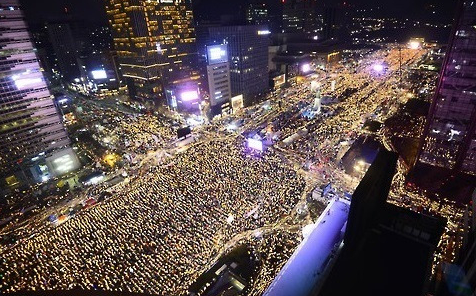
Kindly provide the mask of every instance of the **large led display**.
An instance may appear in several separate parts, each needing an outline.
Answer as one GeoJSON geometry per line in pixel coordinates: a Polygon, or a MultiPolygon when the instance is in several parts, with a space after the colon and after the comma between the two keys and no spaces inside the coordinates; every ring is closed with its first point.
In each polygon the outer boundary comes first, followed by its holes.
{"type": "Polygon", "coordinates": [[[75,167],[75,161],[71,155],[67,154],[66,154],[52,161],[56,171],[58,171],[60,173],[65,173],[70,171],[74,169],[75,167]]]}
{"type": "Polygon", "coordinates": [[[261,140],[257,140],[252,138],[248,138],[247,141],[248,147],[259,151],[263,151],[263,144],[261,140]]]}
{"type": "Polygon", "coordinates": [[[107,74],[105,70],[103,69],[99,69],[101,70],[95,70],[91,71],[91,76],[92,74],[93,79],[97,80],[102,79],[107,79],[107,74]]]}
{"type": "Polygon", "coordinates": [[[209,65],[226,62],[228,61],[227,45],[213,45],[207,47],[207,53],[208,61],[209,65]]]}
{"type": "Polygon", "coordinates": [[[80,165],[79,160],[71,148],[67,148],[57,153],[55,153],[51,156],[46,158],[46,163],[48,170],[52,176],[59,176],[77,169],[81,166],[80,165]]]}
{"type": "Polygon", "coordinates": [[[239,95],[231,98],[232,108],[235,113],[238,110],[243,108],[244,106],[244,102],[243,95],[239,95]]]}
{"type": "Polygon", "coordinates": [[[182,101],[187,101],[197,100],[199,97],[197,90],[192,90],[190,91],[186,91],[182,92],[180,96],[182,101]]]}

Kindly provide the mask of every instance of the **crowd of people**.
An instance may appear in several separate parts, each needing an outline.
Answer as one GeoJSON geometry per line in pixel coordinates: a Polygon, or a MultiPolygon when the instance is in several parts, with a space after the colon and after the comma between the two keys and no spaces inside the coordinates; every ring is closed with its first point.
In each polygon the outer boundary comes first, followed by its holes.
{"type": "Polygon", "coordinates": [[[162,166],[149,168],[148,172],[129,183],[114,197],[80,213],[74,218],[57,227],[53,227],[3,252],[0,264],[0,291],[5,292],[24,290],[75,289],[98,289],[152,293],[162,295],[182,295],[214,257],[219,254],[224,244],[239,233],[273,223],[291,211],[301,197],[305,184],[304,178],[284,164],[281,159],[271,153],[258,158],[247,155],[239,141],[217,140],[195,145],[162,166]]]}
{"type": "MultiPolygon", "coordinates": [[[[184,295],[191,283],[214,262],[233,238],[247,231],[274,224],[291,212],[303,195],[306,185],[305,178],[284,162],[283,155],[271,150],[258,156],[247,152],[239,136],[197,142],[184,152],[177,154],[156,166],[146,166],[131,178],[131,182],[119,185],[113,197],[77,214],[74,218],[57,227],[52,227],[17,244],[14,248],[2,250],[0,265],[0,292],[28,290],[73,289],[97,289],[151,293],[161,295],[184,295]]],[[[335,159],[342,141],[354,138],[360,133],[364,117],[372,113],[389,97],[397,93],[397,64],[401,54],[404,65],[415,61],[422,52],[392,49],[386,56],[389,66],[387,79],[372,78],[363,65],[359,66],[358,73],[342,71],[335,79],[337,87],[333,94],[340,99],[334,116],[310,121],[296,117],[297,108],[286,114],[277,111],[263,111],[261,117],[272,122],[274,112],[285,115],[275,117],[274,132],[280,131],[283,139],[310,123],[316,123],[315,128],[282,151],[324,163],[322,170],[333,174],[332,183],[343,184],[347,181],[336,173],[335,159]]],[[[97,130],[98,135],[108,136],[111,145],[128,153],[143,154],[148,151],[159,149],[173,137],[171,127],[152,115],[130,116],[128,120],[114,119],[101,123],[103,130],[97,130]]],[[[300,231],[272,231],[258,239],[248,236],[240,237],[240,241],[251,245],[259,256],[261,264],[247,291],[248,295],[261,295],[285,263],[299,243],[300,231]]],[[[284,109],[305,100],[312,104],[313,96],[309,96],[310,86],[303,86],[299,94],[282,103],[284,109]]],[[[322,84],[323,92],[330,88],[330,80],[322,84]]],[[[393,197],[400,186],[394,186],[393,197]]]]}
{"type": "Polygon", "coordinates": [[[98,123],[95,135],[96,139],[104,146],[135,154],[144,154],[151,150],[156,150],[165,146],[175,135],[174,130],[170,124],[154,115],[143,114],[139,115],[122,114],[122,116],[109,118],[107,123],[98,123]]]}

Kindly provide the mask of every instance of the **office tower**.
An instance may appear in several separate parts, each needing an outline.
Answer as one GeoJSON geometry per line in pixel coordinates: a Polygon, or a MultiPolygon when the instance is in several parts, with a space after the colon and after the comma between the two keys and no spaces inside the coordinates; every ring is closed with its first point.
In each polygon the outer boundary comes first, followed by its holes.
{"type": "Polygon", "coordinates": [[[205,21],[207,22],[200,22],[196,27],[196,42],[198,55],[198,59],[201,65],[200,66],[201,69],[204,69],[206,65],[207,55],[207,46],[210,45],[210,37],[209,28],[212,27],[218,27],[220,26],[220,22],[211,22],[205,21]]]}
{"type": "Polygon", "coordinates": [[[476,174],[476,69],[476,32],[474,28],[474,19],[476,19],[476,5],[471,1],[462,1],[459,7],[457,16],[442,68],[440,77],[427,120],[419,153],[419,160],[424,163],[470,174],[476,174]]]}
{"type": "Polygon", "coordinates": [[[1,76],[2,90],[0,94],[0,159],[1,183],[6,182],[8,186],[13,186],[24,181],[43,181],[53,176],[62,174],[76,168],[79,164],[76,157],[71,149],[66,149],[70,143],[69,139],[60,119],[40,68],[26,24],[18,0],[2,0],[0,4],[0,36],[1,76]],[[15,175],[16,171],[24,173],[15,175]]]}
{"type": "Polygon", "coordinates": [[[316,35],[321,29],[321,22],[317,13],[315,1],[296,0],[292,0],[284,3],[283,10],[283,33],[297,33],[309,35],[316,35]]]}
{"type": "Polygon", "coordinates": [[[331,39],[336,37],[336,32],[337,26],[336,22],[337,14],[337,7],[333,6],[328,6],[324,8],[323,21],[323,28],[322,37],[325,39],[331,39]]]}
{"type": "Polygon", "coordinates": [[[158,99],[164,97],[164,88],[168,86],[190,78],[193,64],[196,58],[195,31],[193,21],[192,5],[190,0],[160,1],[134,0],[127,1],[119,0],[106,0],[106,9],[121,70],[128,86],[130,96],[139,99],[158,99]]]}
{"type": "Polygon", "coordinates": [[[268,9],[267,9],[265,4],[250,4],[247,9],[246,12],[246,20],[247,24],[254,25],[268,25],[269,21],[268,14],[268,9]]]}
{"type": "Polygon", "coordinates": [[[227,105],[229,106],[231,98],[230,71],[228,59],[228,53],[227,45],[213,45],[207,47],[207,55],[208,59],[207,72],[209,88],[210,104],[212,115],[218,115],[222,113],[227,105]]]}
{"type": "Polygon", "coordinates": [[[90,33],[88,37],[88,45],[90,46],[90,50],[94,54],[100,52],[107,52],[111,51],[113,47],[112,44],[112,38],[110,28],[107,26],[101,26],[93,29],[90,33]]]}
{"type": "Polygon", "coordinates": [[[78,44],[74,39],[70,25],[66,23],[62,23],[58,24],[47,24],[46,28],[55,56],[55,62],[61,75],[63,81],[67,82],[71,82],[77,79],[81,78],[80,67],[78,60],[79,56],[78,44]]]}
{"type": "Polygon", "coordinates": [[[257,95],[264,92],[269,88],[268,67],[268,39],[269,31],[267,26],[263,25],[250,25],[246,26],[237,26],[215,27],[209,28],[211,41],[215,44],[228,44],[228,59],[230,66],[231,89],[233,96],[243,94],[245,102],[245,104],[250,104],[257,95]]]}

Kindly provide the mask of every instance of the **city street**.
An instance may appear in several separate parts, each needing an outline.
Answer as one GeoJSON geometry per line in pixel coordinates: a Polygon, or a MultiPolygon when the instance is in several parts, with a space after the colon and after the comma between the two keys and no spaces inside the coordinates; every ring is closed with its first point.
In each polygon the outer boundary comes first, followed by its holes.
{"type": "MultiPolygon", "coordinates": [[[[300,209],[318,205],[322,209],[327,205],[308,200],[312,191],[329,183],[341,194],[353,192],[359,180],[346,174],[340,163],[339,151],[345,150],[344,142],[351,143],[366,134],[363,125],[368,118],[382,122],[396,113],[409,97],[411,82],[406,79],[408,71],[417,64],[426,53],[426,49],[410,49],[396,44],[361,57],[356,68],[338,65],[325,74],[310,75],[295,86],[271,93],[259,104],[206,125],[193,128],[192,133],[196,140],[182,149],[177,148],[175,134],[179,124],[172,119],[151,114],[137,114],[127,108],[108,103],[98,103],[88,99],[79,99],[84,108],[78,116],[86,125],[94,140],[109,154],[116,153],[124,164],[120,169],[113,165],[105,171],[108,179],[124,173],[125,181],[113,186],[106,183],[90,186],[66,205],[61,205],[33,218],[20,229],[8,229],[22,237],[14,246],[0,246],[3,259],[0,263],[0,292],[40,289],[44,290],[100,287],[109,290],[140,292],[162,295],[183,295],[191,283],[219,258],[240,244],[261,241],[258,248],[264,257],[260,271],[254,280],[251,295],[261,295],[286,262],[301,239],[300,229],[314,220],[309,211],[301,213],[300,209]],[[48,221],[44,217],[91,198],[96,199],[106,190],[113,194],[110,198],[80,211],[59,226],[48,221]],[[316,93],[311,90],[311,80],[319,80],[322,95],[336,99],[321,109],[327,111],[308,119],[301,115],[303,109],[313,105],[316,93]],[[263,130],[273,138],[273,144],[262,152],[246,147],[246,132],[263,130]],[[281,242],[289,248],[283,253],[273,252],[272,241],[281,234],[293,238],[281,242]],[[244,119],[244,124],[230,133],[222,122],[244,119]],[[283,140],[305,129],[293,142],[286,144],[283,140]],[[375,63],[387,65],[381,70],[375,67],[375,63]]],[[[436,205],[417,193],[411,193],[412,204],[404,203],[402,197],[408,194],[405,189],[404,168],[401,164],[391,191],[391,202],[413,208],[420,206],[430,208],[436,205]]],[[[457,229],[461,213],[449,206],[439,212],[449,219],[448,230],[457,229]]],[[[449,236],[445,236],[435,257],[437,261],[442,259],[449,236]]],[[[104,156],[86,147],[96,163],[104,156]]],[[[382,135],[376,135],[387,148],[393,148],[382,135]]]]}

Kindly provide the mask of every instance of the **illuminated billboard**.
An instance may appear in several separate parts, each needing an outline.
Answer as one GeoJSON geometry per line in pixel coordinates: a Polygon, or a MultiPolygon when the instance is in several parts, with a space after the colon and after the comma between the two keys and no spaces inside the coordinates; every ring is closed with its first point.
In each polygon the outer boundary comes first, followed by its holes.
{"type": "Polygon", "coordinates": [[[255,150],[262,151],[263,151],[263,144],[261,140],[254,139],[252,138],[248,138],[247,141],[248,147],[255,150]]]}
{"type": "Polygon", "coordinates": [[[272,33],[268,30],[260,30],[256,33],[258,33],[258,35],[268,35],[272,33]]]}
{"type": "Polygon", "coordinates": [[[227,45],[214,45],[210,46],[207,46],[207,51],[208,63],[209,65],[226,62],[228,61],[227,45]]]}
{"type": "Polygon", "coordinates": [[[273,78],[274,83],[274,87],[276,87],[276,88],[282,85],[286,82],[286,78],[285,74],[283,74],[273,78]]]}
{"type": "Polygon", "coordinates": [[[244,102],[243,95],[238,95],[231,98],[231,101],[233,112],[237,112],[236,111],[243,108],[244,106],[244,102]]]}
{"type": "Polygon", "coordinates": [[[199,98],[198,91],[196,90],[191,90],[189,91],[185,91],[180,94],[180,97],[182,101],[187,101],[185,102],[196,100],[199,98]]]}
{"type": "Polygon", "coordinates": [[[107,75],[105,70],[103,69],[99,69],[101,70],[95,70],[91,71],[91,76],[92,74],[93,79],[97,80],[102,79],[107,79],[107,75]]]}

